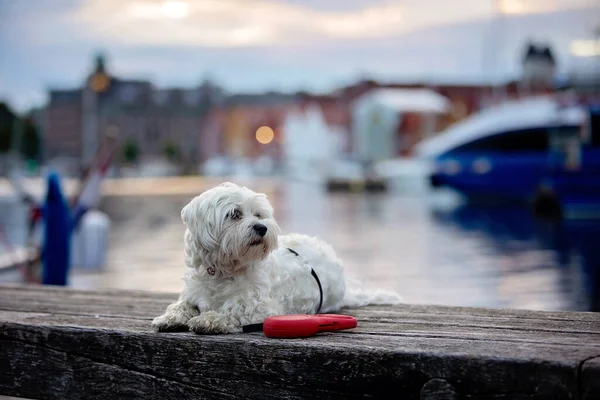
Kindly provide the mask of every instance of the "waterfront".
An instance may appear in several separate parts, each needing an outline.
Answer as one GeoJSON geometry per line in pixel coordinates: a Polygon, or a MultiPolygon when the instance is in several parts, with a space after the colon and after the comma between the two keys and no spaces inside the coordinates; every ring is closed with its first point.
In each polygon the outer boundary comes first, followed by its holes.
{"type": "MultiPolygon", "coordinates": [[[[536,220],[527,209],[515,207],[472,207],[457,205],[450,196],[410,192],[375,195],[353,194],[328,194],[312,184],[260,180],[248,186],[267,193],[273,204],[279,222],[284,232],[300,232],[321,237],[331,243],[344,261],[349,274],[360,277],[368,286],[397,290],[407,302],[464,306],[538,309],[543,310],[600,310],[599,295],[600,223],[558,223],[536,220]]],[[[74,272],[71,281],[73,287],[135,289],[174,292],[181,288],[181,275],[184,271],[182,248],[183,226],[179,217],[181,208],[194,195],[215,182],[198,179],[190,182],[181,190],[175,190],[176,183],[169,184],[169,190],[156,189],[154,193],[133,190],[125,191],[114,187],[105,194],[101,207],[111,218],[110,246],[105,270],[101,272],[74,272]]],[[[18,240],[19,210],[3,205],[0,220],[11,229],[12,240],[18,240]]]]}

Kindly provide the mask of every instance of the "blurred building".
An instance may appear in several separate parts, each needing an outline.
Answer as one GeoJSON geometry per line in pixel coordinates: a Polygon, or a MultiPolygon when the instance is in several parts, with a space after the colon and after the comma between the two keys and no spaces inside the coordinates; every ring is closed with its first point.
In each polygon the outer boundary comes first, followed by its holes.
{"type": "Polygon", "coordinates": [[[600,23],[592,33],[588,37],[573,41],[570,45],[569,71],[564,86],[568,88],[585,102],[596,104],[600,104],[600,23]]]}
{"type": "Polygon", "coordinates": [[[288,95],[277,93],[269,92],[262,94],[240,94],[227,97],[221,105],[210,110],[202,125],[201,133],[197,139],[198,159],[203,161],[216,156],[222,156],[232,159],[242,158],[252,159],[262,155],[267,155],[275,159],[280,159],[281,129],[287,113],[296,105],[299,98],[295,95],[288,95]],[[259,128],[264,126],[270,128],[273,132],[273,136],[262,143],[257,140],[256,133],[259,128]]]}
{"type": "MultiPolygon", "coordinates": [[[[199,141],[199,160],[206,160],[217,155],[226,157],[230,159],[241,158],[253,159],[262,156],[267,156],[279,161],[284,154],[283,146],[285,128],[293,120],[301,124],[302,119],[306,130],[319,130],[315,124],[330,127],[339,133],[343,148],[347,151],[351,150],[350,131],[350,102],[333,95],[312,95],[301,93],[287,95],[271,93],[260,95],[236,95],[226,99],[224,104],[211,110],[204,123],[199,141]],[[261,138],[257,138],[257,130],[261,127],[269,127],[273,132],[273,136],[266,143],[261,138]]],[[[310,137],[316,140],[313,145],[320,145],[318,138],[311,135],[312,131],[306,133],[306,141],[310,137]]]]}
{"type": "Polygon", "coordinates": [[[50,90],[48,103],[45,109],[43,121],[44,143],[44,159],[48,161],[64,158],[81,167],[87,167],[95,155],[99,147],[108,134],[118,134],[122,144],[126,143],[130,146],[135,146],[140,158],[163,157],[168,148],[171,154],[176,153],[181,162],[196,164],[198,152],[197,148],[200,131],[204,118],[211,107],[223,99],[223,94],[220,89],[207,82],[193,88],[179,88],[157,89],[149,81],[125,79],[111,75],[106,69],[103,56],[98,56],[93,69],[81,87],[68,90],[50,90]]]}
{"type": "Polygon", "coordinates": [[[448,98],[431,89],[381,88],[368,91],[352,103],[352,139],[354,146],[354,154],[363,160],[383,160],[412,155],[414,147],[420,140],[429,137],[443,129],[447,126],[447,117],[451,111],[451,104],[448,98]]]}
{"type": "Polygon", "coordinates": [[[320,164],[347,153],[351,151],[352,139],[350,133],[351,124],[349,107],[344,103],[332,101],[326,97],[309,101],[303,101],[295,107],[287,114],[282,131],[283,135],[282,150],[288,163],[300,164],[304,162],[320,164]]]}
{"type": "MultiPolygon", "coordinates": [[[[227,98],[221,106],[211,109],[202,125],[197,147],[200,163],[215,157],[223,157],[230,160],[243,159],[255,159],[264,155],[279,160],[284,156],[304,154],[301,149],[326,145],[335,142],[338,150],[347,155],[360,153],[368,141],[371,147],[390,150],[393,157],[410,155],[415,144],[425,136],[437,132],[479,110],[493,100],[498,88],[489,84],[431,83],[384,83],[371,80],[364,80],[337,90],[327,95],[314,95],[306,93],[287,95],[268,93],[260,95],[237,95],[227,98]],[[358,105],[382,90],[413,93],[414,97],[404,96],[402,109],[395,110],[393,120],[399,123],[393,127],[392,136],[376,134],[377,117],[369,118],[375,125],[362,128],[363,134],[356,134],[358,121],[366,122],[364,118],[357,118],[358,105]],[[284,148],[282,141],[282,132],[286,127],[295,132],[301,128],[307,132],[303,135],[294,134],[294,148],[284,148]],[[268,126],[274,131],[273,138],[267,144],[257,141],[256,132],[260,126],[268,126]],[[434,110],[422,108],[418,103],[425,97],[435,97],[435,103],[443,102],[443,110],[438,107],[434,110]]],[[[519,81],[512,81],[500,86],[501,91],[508,97],[519,97],[519,81]]]]}
{"type": "Polygon", "coordinates": [[[556,61],[553,53],[549,46],[529,43],[526,48],[522,63],[522,78],[520,84],[520,89],[527,92],[546,91],[551,91],[554,85],[556,70],[556,61]]]}
{"type": "MultiPolygon", "coordinates": [[[[119,134],[120,141],[129,151],[121,150],[118,155],[122,162],[129,162],[134,155],[138,161],[176,156],[177,161],[195,170],[198,165],[216,157],[235,159],[256,159],[264,156],[279,162],[291,149],[285,150],[282,142],[284,126],[316,130],[306,135],[295,134],[294,146],[318,146],[323,143],[336,143],[336,149],[347,154],[355,154],[367,141],[377,148],[390,150],[393,156],[410,155],[413,147],[424,136],[440,130],[495,102],[552,91],[556,63],[549,47],[528,44],[523,59],[523,73],[521,78],[498,85],[482,82],[433,81],[423,82],[382,82],[363,80],[325,95],[302,93],[285,94],[274,92],[226,95],[221,89],[207,82],[188,88],[171,88],[159,89],[147,80],[124,79],[113,75],[107,70],[103,57],[97,57],[94,65],[81,87],[67,90],[50,90],[48,105],[41,114],[45,162],[62,158],[78,168],[88,166],[107,135],[119,134]],[[392,136],[375,134],[376,128],[368,128],[369,136],[355,134],[358,120],[356,104],[381,90],[422,92],[444,99],[444,111],[437,110],[434,119],[427,118],[428,113],[406,104],[392,136]],[[330,142],[329,134],[336,137],[330,142]],[[261,134],[256,133],[263,126],[261,134]]],[[[377,125],[377,116],[371,116],[370,121],[377,125]]]]}
{"type": "Polygon", "coordinates": [[[77,159],[81,157],[82,149],[82,97],[81,90],[51,90],[49,94],[49,103],[45,110],[43,122],[44,132],[44,148],[43,152],[46,159],[53,159],[59,157],[77,159]]]}

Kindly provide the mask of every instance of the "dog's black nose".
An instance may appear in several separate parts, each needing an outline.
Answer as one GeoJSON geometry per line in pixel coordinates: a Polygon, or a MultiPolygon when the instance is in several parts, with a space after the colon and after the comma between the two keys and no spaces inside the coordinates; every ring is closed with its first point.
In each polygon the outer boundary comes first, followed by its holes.
{"type": "Polygon", "coordinates": [[[264,237],[267,232],[267,228],[265,225],[257,223],[257,224],[254,225],[253,228],[262,238],[263,235],[264,237]]]}

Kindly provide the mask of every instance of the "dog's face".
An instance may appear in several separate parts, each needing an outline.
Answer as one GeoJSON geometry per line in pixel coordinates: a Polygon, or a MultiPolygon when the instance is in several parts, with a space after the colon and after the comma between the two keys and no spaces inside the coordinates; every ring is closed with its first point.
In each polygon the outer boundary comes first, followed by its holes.
{"type": "Polygon", "coordinates": [[[201,266],[209,268],[213,268],[224,275],[234,275],[237,270],[249,264],[263,259],[276,248],[280,230],[273,216],[273,210],[266,196],[231,183],[224,183],[199,195],[182,209],[181,218],[187,228],[185,238],[186,265],[197,268],[201,266]]]}

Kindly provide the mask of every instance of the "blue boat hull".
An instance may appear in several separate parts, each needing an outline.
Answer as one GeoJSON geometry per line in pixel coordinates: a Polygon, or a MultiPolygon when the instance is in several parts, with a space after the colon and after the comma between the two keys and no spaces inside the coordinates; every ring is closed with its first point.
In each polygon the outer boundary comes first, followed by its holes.
{"type": "Polygon", "coordinates": [[[539,199],[544,193],[553,197],[564,211],[590,216],[600,216],[600,148],[584,148],[581,153],[581,163],[577,169],[569,170],[563,167],[563,163],[552,159],[553,154],[549,152],[525,152],[511,155],[491,153],[446,154],[439,157],[436,162],[436,171],[430,178],[431,185],[435,187],[449,187],[464,195],[470,202],[501,203],[513,202],[518,203],[532,203],[539,199]]]}

